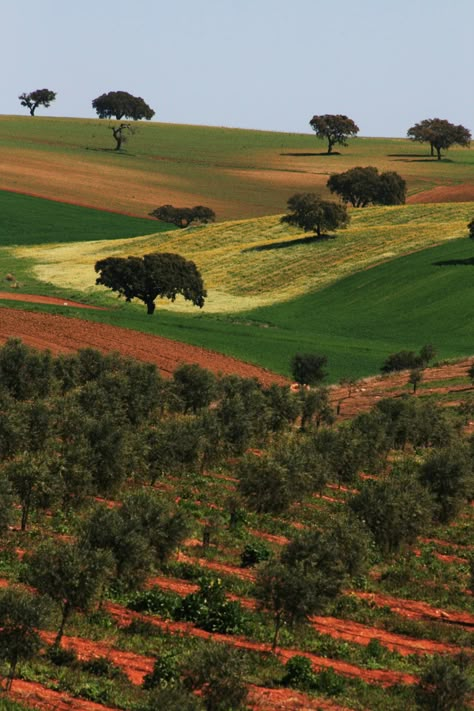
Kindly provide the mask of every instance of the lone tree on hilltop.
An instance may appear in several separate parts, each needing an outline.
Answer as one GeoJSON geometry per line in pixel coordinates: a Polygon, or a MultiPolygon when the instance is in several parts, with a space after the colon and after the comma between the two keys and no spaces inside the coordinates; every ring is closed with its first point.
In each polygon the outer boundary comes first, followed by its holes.
{"type": "Polygon", "coordinates": [[[406,195],[406,181],[399,175],[392,171],[379,174],[378,169],[372,166],[366,167],[355,167],[342,173],[332,175],[327,182],[327,186],[332,193],[336,193],[345,203],[350,202],[353,207],[364,207],[370,204],[396,205],[405,203],[406,195]]]}
{"type": "Polygon", "coordinates": [[[436,149],[437,159],[441,160],[441,150],[447,150],[453,145],[459,145],[465,147],[470,146],[471,136],[470,130],[461,125],[455,125],[444,119],[435,118],[433,119],[426,119],[416,124],[408,129],[407,136],[412,140],[419,142],[429,142],[431,149],[431,156],[436,149]]]}
{"type": "Polygon", "coordinates": [[[116,292],[128,302],[137,297],[147,305],[147,314],[152,315],[155,309],[155,301],[157,297],[169,299],[173,302],[180,293],[185,299],[202,308],[207,295],[202,278],[194,262],[187,260],[179,254],[169,253],[152,253],[140,257],[130,256],[126,258],[116,257],[110,257],[97,261],[94,269],[100,275],[96,280],[96,284],[105,286],[116,292]]]}
{"type": "Polygon", "coordinates": [[[323,231],[333,231],[339,228],[344,228],[348,224],[350,219],[345,205],[329,201],[325,201],[320,198],[314,193],[298,193],[289,198],[287,204],[289,212],[280,219],[280,223],[287,223],[301,228],[306,232],[310,231],[315,232],[319,238],[323,231]]]}
{"type": "Polygon", "coordinates": [[[359,128],[352,119],[344,115],[337,115],[325,114],[327,115],[314,116],[309,122],[317,137],[323,139],[327,139],[328,143],[328,149],[327,153],[331,155],[334,145],[339,144],[345,146],[347,145],[347,139],[354,136],[359,132],[359,128]]]}
{"type": "Polygon", "coordinates": [[[115,118],[118,120],[125,118],[136,120],[144,119],[149,120],[154,116],[155,112],[141,97],[136,97],[124,91],[112,91],[101,95],[92,101],[92,106],[96,111],[100,118],[115,118]]]}
{"type": "Polygon", "coordinates": [[[193,222],[204,224],[215,221],[215,213],[211,208],[201,205],[190,208],[186,207],[182,208],[178,208],[168,204],[159,207],[153,210],[150,215],[164,222],[174,224],[181,228],[186,228],[193,222]]]}
{"type": "Polygon", "coordinates": [[[43,106],[48,109],[51,103],[56,99],[56,92],[46,89],[38,89],[28,93],[23,93],[18,97],[22,106],[28,107],[31,116],[34,116],[38,106],[43,106]]]}

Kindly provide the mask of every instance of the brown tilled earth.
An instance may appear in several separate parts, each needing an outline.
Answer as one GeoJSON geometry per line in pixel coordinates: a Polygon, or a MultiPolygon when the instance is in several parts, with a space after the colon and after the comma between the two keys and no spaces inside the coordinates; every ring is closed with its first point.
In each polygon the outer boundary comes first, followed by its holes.
{"type": "MultiPolygon", "coordinates": [[[[19,338],[30,346],[41,349],[49,349],[53,354],[73,352],[81,348],[92,347],[105,353],[114,351],[141,361],[155,363],[163,377],[170,377],[176,368],[182,363],[195,363],[217,374],[236,374],[242,377],[256,377],[266,386],[274,383],[282,385],[289,384],[289,379],[258,366],[215,352],[165,338],[113,326],[84,321],[77,318],[0,307],[0,343],[4,343],[8,338],[19,338]]],[[[406,393],[407,373],[398,373],[386,378],[376,377],[361,380],[350,390],[342,385],[331,388],[331,399],[334,406],[339,405],[339,413],[342,418],[352,417],[361,411],[369,410],[381,398],[406,393]]],[[[473,359],[466,359],[460,362],[426,370],[423,376],[424,392],[453,393],[453,405],[461,400],[464,391],[471,389],[469,385],[454,385],[450,387],[426,387],[430,382],[465,377],[473,359]]],[[[80,303],[42,296],[5,292],[0,292],[0,299],[9,299],[35,303],[44,303],[83,308],[97,308],[80,303]]]]}

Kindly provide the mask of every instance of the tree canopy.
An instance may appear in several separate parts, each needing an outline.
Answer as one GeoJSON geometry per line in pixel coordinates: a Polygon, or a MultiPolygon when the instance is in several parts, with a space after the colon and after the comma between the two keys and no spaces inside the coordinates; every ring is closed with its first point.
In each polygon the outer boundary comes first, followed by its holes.
{"type": "Polygon", "coordinates": [[[325,115],[317,115],[313,116],[309,123],[315,132],[317,137],[323,139],[327,139],[328,143],[328,154],[331,154],[334,145],[338,144],[346,146],[348,138],[354,136],[359,132],[359,128],[354,121],[345,115],[337,115],[327,114],[325,115]]]}
{"type": "Polygon", "coordinates": [[[187,207],[180,208],[167,204],[159,207],[153,210],[150,215],[164,222],[174,224],[181,228],[187,228],[192,222],[196,222],[204,224],[215,221],[215,213],[211,208],[201,205],[195,206],[191,208],[187,207]]]}
{"type": "Polygon", "coordinates": [[[302,228],[305,232],[314,231],[319,238],[323,231],[333,231],[339,228],[343,228],[348,224],[350,219],[345,205],[329,201],[324,201],[320,197],[313,193],[298,193],[290,197],[287,203],[289,213],[285,215],[281,218],[280,222],[296,226],[302,228]]]}
{"type": "Polygon", "coordinates": [[[154,116],[155,112],[141,97],[136,97],[125,91],[112,91],[103,94],[93,100],[92,105],[100,118],[115,118],[118,120],[125,118],[136,120],[144,119],[149,120],[154,116]]]}
{"type": "Polygon", "coordinates": [[[96,280],[96,284],[105,286],[125,297],[126,302],[130,302],[134,297],[146,303],[148,315],[153,315],[155,308],[155,301],[157,297],[169,299],[173,302],[180,293],[185,299],[202,308],[207,295],[202,278],[194,262],[187,260],[178,253],[156,253],[146,254],[142,257],[130,256],[126,258],[116,257],[109,257],[96,262],[95,271],[100,274],[96,280]]]}
{"type": "Polygon", "coordinates": [[[406,195],[406,182],[400,175],[392,171],[379,174],[378,169],[372,166],[366,167],[355,167],[342,173],[332,175],[327,182],[327,186],[332,193],[336,193],[345,203],[349,202],[355,207],[364,207],[370,204],[395,205],[405,203],[406,195]]]}
{"type": "Polygon", "coordinates": [[[471,139],[471,134],[469,130],[461,125],[455,125],[444,119],[435,118],[433,119],[426,119],[409,128],[406,135],[411,139],[418,142],[426,142],[430,144],[432,156],[436,149],[437,159],[441,160],[441,151],[449,149],[453,145],[459,145],[465,147],[469,146],[471,139]]]}
{"type": "Polygon", "coordinates": [[[56,98],[56,92],[48,89],[38,89],[28,93],[23,93],[18,97],[20,101],[21,105],[28,108],[31,116],[34,116],[36,110],[39,106],[43,106],[48,109],[50,105],[56,98]]]}

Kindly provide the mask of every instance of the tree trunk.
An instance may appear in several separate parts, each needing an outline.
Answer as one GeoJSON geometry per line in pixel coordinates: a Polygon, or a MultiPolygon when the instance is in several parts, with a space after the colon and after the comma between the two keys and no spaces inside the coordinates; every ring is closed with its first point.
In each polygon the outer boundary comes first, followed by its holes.
{"type": "Polygon", "coordinates": [[[22,505],[21,527],[21,531],[25,531],[27,525],[29,513],[30,505],[30,501],[28,497],[28,500],[24,502],[23,507],[22,505]]]}
{"type": "Polygon", "coordinates": [[[64,633],[64,628],[67,620],[69,616],[71,610],[70,605],[67,600],[64,604],[61,622],[60,627],[56,636],[53,646],[56,647],[60,647],[61,640],[64,633]]]}
{"type": "Polygon", "coordinates": [[[334,144],[330,139],[328,142],[328,149],[327,153],[330,154],[332,153],[332,149],[334,144]]]}
{"type": "Polygon", "coordinates": [[[155,305],[154,301],[147,301],[146,303],[145,301],[147,308],[147,314],[152,316],[155,310],[155,305]]]}
{"type": "Polygon", "coordinates": [[[441,148],[437,147],[436,146],[437,156],[437,160],[441,160],[441,148]]]}
{"type": "Polygon", "coordinates": [[[18,661],[17,657],[15,657],[10,663],[10,667],[6,682],[5,691],[10,693],[12,686],[18,661]]]}
{"type": "Polygon", "coordinates": [[[282,620],[281,619],[281,613],[277,613],[275,617],[275,627],[273,639],[272,644],[272,650],[273,654],[276,650],[276,649],[278,642],[279,634],[281,627],[282,620]]]}

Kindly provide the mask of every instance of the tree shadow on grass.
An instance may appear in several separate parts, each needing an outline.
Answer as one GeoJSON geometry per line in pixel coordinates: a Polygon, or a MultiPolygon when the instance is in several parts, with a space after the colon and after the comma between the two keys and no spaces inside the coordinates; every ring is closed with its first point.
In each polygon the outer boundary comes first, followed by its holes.
{"type": "Polygon", "coordinates": [[[310,157],[323,156],[328,157],[337,156],[341,155],[340,152],[334,151],[332,153],[324,152],[286,152],[280,153],[281,156],[304,157],[310,157]]]}
{"type": "Polygon", "coordinates": [[[474,257],[463,259],[455,259],[439,261],[433,263],[433,265],[438,266],[474,266],[474,257]]]}
{"type": "Polygon", "coordinates": [[[260,245],[254,247],[250,247],[242,250],[242,253],[251,252],[269,251],[277,249],[282,249],[284,248],[311,244],[336,239],[335,235],[324,234],[320,236],[315,235],[291,240],[287,240],[279,242],[275,242],[270,244],[260,245]]]}
{"type": "Polygon", "coordinates": [[[440,161],[438,160],[436,156],[431,156],[424,154],[387,154],[387,157],[398,159],[398,162],[426,162],[431,163],[435,162],[443,162],[452,163],[453,161],[448,158],[442,157],[440,161]]]}

